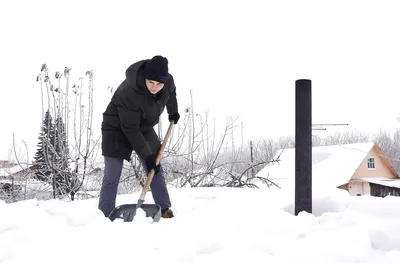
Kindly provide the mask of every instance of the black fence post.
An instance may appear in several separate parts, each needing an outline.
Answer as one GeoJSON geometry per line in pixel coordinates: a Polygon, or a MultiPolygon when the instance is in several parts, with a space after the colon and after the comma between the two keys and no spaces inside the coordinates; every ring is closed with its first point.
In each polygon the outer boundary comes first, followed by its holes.
{"type": "Polygon", "coordinates": [[[295,104],[295,213],[296,217],[301,211],[312,213],[312,111],[311,80],[305,79],[296,80],[295,104]]]}

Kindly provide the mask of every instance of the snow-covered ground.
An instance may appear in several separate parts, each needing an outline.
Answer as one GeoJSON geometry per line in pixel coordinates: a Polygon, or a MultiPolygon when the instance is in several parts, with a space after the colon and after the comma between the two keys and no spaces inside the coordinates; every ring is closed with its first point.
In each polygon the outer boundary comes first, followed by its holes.
{"type": "MultiPolygon", "coordinates": [[[[68,202],[55,200],[45,201],[30,200],[11,204],[0,203],[0,263],[36,262],[69,262],[189,262],[204,263],[228,261],[233,262],[255,262],[354,263],[400,263],[400,197],[376,198],[368,196],[351,197],[341,190],[335,190],[322,194],[314,193],[313,214],[303,213],[293,216],[293,196],[280,189],[191,188],[169,189],[176,217],[172,219],[161,219],[159,223],[149,224],[142,221],[125,223],[121,221],[109,222],[97,209],[97,199],[68,202]]],[[[118,197],[117,203],[136,203],[139,193],[118,197]]],[[[152,202],[151,193],[147,194],[146,202],[152,202]]]]}

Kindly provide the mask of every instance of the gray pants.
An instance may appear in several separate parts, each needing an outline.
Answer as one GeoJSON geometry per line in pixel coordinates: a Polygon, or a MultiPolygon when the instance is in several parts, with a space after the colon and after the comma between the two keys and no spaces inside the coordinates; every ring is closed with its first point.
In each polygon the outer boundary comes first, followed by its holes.
{"type": "MultiPolygon", "coordinates": [[[[105,166],[104,175],[101,188],[98,207],[104,214],[107,217],[115,207],[115,204],[118,186],[120,180],[123,164],[123,159],[116,158],[110,157],[104,157],[105,162],[105,166]]],[[[162,166],[160,164],[160,171],[156,174],[154,176],[150,185],[152,195],[154,200],[156,204],[160,206],[162,210],[169,208],[171,205],[169,196],[168,191],[166,186],[164,174],[162,166]]],[[[146,165],[144,161],[140,159],[141,162],[146,172],[146,165]]],[[[136,203],[137,200],[132,200],[132,203],[136,203]]]]}

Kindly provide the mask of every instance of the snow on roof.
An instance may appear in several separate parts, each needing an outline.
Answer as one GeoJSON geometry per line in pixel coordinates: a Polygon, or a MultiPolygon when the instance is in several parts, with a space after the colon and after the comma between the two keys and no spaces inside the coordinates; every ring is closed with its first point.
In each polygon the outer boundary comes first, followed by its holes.
{"type": "MultiPolygon", "coordinates": [[[[318,187],[338,187],[348,182],[368,153],[374,145],[374,142],[359,143],[336,145],[312,147],[312,180],[313,186],[318,185],[318,187]]],[[[272,181],[282,186],[286,184],[289,184],[293,186],[295,177],[295,148],[288,148],[279,150],[273,160],[279,160],[279,162],[273,162],[265,166],[256,176],[268,177],[272,181]]]]}
{"type": "Polygon", "coordinates": [[[23,170],[27,169],[32,165],[30,164],[25,164],[21,163],[11,167],[1,168],[0,169],[0,176],[10,176],[23,170]]]}
{"type": "Polygon", "coordinates": [[[390,187],[399,188],[400,188],[400,179],[393,179],[389,178],[385,179],[381,178],[360,178],[353,181],[363,181],[365,182],[377,184],[390,187]]]}

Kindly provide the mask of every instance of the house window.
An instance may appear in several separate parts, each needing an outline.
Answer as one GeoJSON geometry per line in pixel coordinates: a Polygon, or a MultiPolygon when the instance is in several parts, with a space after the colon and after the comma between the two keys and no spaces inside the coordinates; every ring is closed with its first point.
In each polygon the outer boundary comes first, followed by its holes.
{"type": "Polygon", "coordinates": [[[369,157],[367,160],[367,165],[368,169],[374,169],[376,168],[375,163],[375,159],[373,157],[369,157]]]}

